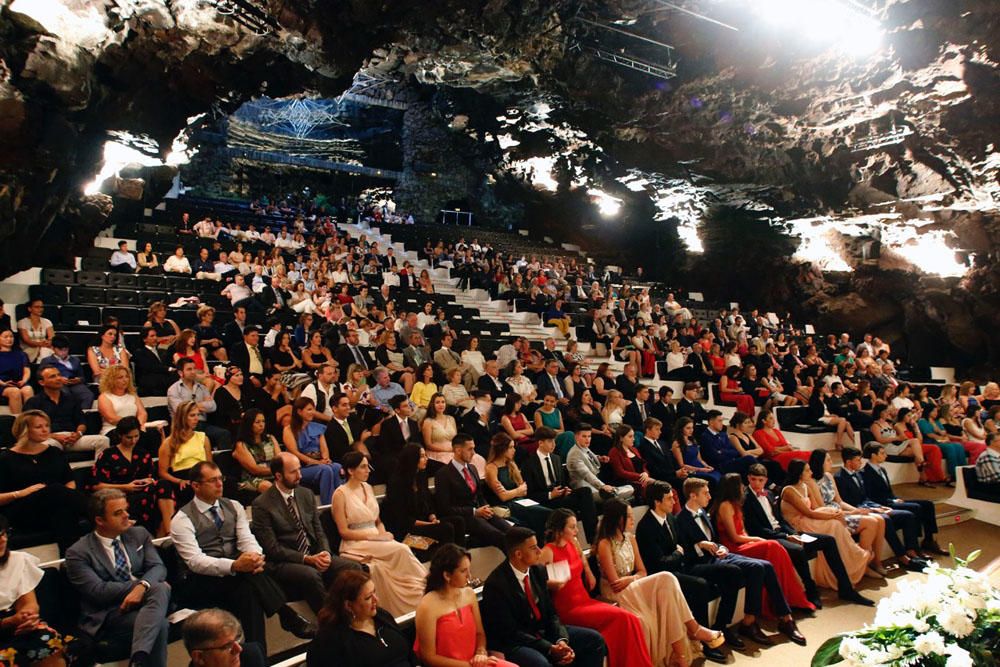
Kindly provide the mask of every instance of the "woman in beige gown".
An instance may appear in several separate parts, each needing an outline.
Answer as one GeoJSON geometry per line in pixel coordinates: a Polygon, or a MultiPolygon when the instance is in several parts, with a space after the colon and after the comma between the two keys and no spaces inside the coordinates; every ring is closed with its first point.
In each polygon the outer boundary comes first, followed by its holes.
{"type": "Polygon", "coordinates": [[[647,576],[634,536],[634,522],[631,508],[622,500],[612,499],[604,502],[602,518],[597,530],[596,546],[601,575],[600,582],[600,597],[637,615],[642,622],[646,635],[647,643],[654,667],[676,666],[687,667],[700,641],[717,648],[724,641],[721,632],[710,630],[699,625],[689,608],[676,577],[667,571],[647,576]]]}
{"type": "Polygon", "coordinates": [[[364,562],[369,568],[381,606],[397,617],[414,610],[424,594],[426,570],[406,545],[395,541],[380,520],[379,509],[373,489],[367,482],[370,471],[367,457],[359,452],[348,452],[342,459],[343,467],[348,475],[348,481],[334,492],[331,510],[341,536],[340,556],[364,562]]]}
{"type": "MultiPolygon", "coordinates": [[[[851,582],[855,584],[864,576],[872,554],[854,541],[842,511],[832,507],[824,506],[814,507],[808,484],[813,483],[811,470],[803,460],[791,460],[788,465],[787,484],[781,493],[781,511],[785,519],[798,531],[828,534],[835,538],[840,555],[851,582]]],[[[829,589],[838,590],[837,582],[822,553],[817,555],[814,579],[819,585],[829,589]]]]}

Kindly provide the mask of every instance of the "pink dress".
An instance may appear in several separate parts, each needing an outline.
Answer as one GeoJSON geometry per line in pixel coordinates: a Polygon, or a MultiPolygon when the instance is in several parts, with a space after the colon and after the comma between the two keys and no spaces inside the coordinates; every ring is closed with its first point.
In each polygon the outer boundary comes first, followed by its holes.
{"type": "MultiPolygon", "coordinates": [[[[437,618],[435,640],[437,654],[441,657],[465,661],[471,661],[475,654],[477,646],[476,641],[476,627],[474,614],[471,603],[456,610],[443,615],[437,618]]],[[[503,660],[499,660],[496,667],[517,667],[516,664],[503,660]]],[[[414,650],[419,653],[419,642],[415,642],[414,650]]]]}

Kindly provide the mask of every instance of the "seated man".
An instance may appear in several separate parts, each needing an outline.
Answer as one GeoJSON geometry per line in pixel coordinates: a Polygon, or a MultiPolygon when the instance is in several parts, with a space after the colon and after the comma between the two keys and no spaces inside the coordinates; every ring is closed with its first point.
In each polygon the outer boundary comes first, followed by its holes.
{"type": "Polygon", "coordinates": [[[434,476],[435,486],[434,498],[438,517],[460,517],[465,525],[465,531],[481,545],[492,545],[503,550],[504,544],[504,534],[511,529],[512,524],[494,514],[493,510],[486,502],[484,496],[484,482],[480,479],[475,467],[471,465],[475,452],[475,446],[471,437],[460,432],[452,440],[453,453],[454,457],[452,463],[440,467],[434,476]]]}
{"type": "MultiPolygon", "coordinates": [[[[233,344],[228,350],[228,355],[231,363],[239,367],[245,377],[252,383],[253,387],[259,388],[263,387],[264,361],[262,352],[259,346],[260,336],[260,329],[254,325],[247,325],[242,329],[241,340],[233,344]]],[[[233,313],[245,315],[245,308],[236,308],[233,313]]],[[[226,327],[228,331],[232,323],[226,327]]]]}
{"type": "Polygon", "coordinates": [[[702,455],[706,463],[723,473],[735,472],[745,476],[750,466],[757,462],[753,456],[741,454],[735,447],[726,432],[721,412],[717,410],[710,410],[707,414],[707,427],[699,437],[699,444],[702,455]]]}
{"type": "Polygon", "coordinates": [[[360,338],[357,329],[348,329],[345,334],[345,342],[337,348],[334,354],[334,358],[344,372],[346,378],[346,370],[353,364],[361,365],[364,369],[369,371],[374,369],[374,365],[366,351],[360,347],[360,338]]]}
{"type": "Polygon", "coordinates": [[[101,489],[89,498],[89,512],[96,530],[81,538],[66,551],[65,570],[68,579],[80,595],[80,630],[94,640],[130,646],[130,666],[166,667],[169,624],[167,617],[171,588],[166,581],[167,571],[146,529],[133,524],[129,517],[127,500],[124,492],[118,489],[101,489]]]}
{"type": "Polygon", "coordinates": [[[232,448],[231,434],[227,429],[221,428],[207,422],[208,415],[216,411],[216,402],[207,388],[197,380],[197,369],[194,361],[190,358],[185,357],[178,360],[176,365],[179,379],[167,389],[168,408],[172,420],[177,406],[186,401],[194,401],[200,409],[200,420],[197,430],[204,432],[216,450],[232,448]]]}
{"type": "Polygon", "coordinates": [[[975,469],[978,482],[997,492],[1000,492],[1000,433],[988,433],[985,440],[987,448],[979,457],[976,462],[975,469]]]}
{"type": "Polygon", "coordinates": [[[938,531],[935,506],[933,502],[928,500],[904,500],[896,496],[892,488],[887,471],[881,465],[888,458],[885,448],[877,442],[870,442],[865,445],[864,452],[867,463],[862,470],[862,474],[867,497],[874,502],[892,509],[903,509],[912,512],[922,524],[923,538],[920,548],[922,552],[940,555],[949,555],[937,543],[934,536],[938,531]]]}
{"type": "Polygon", "coordinates": [[[370,391],[370,404],[384,412],[388,412],[391,410],[390,401],[394,396],[405,396],[406,392],[399,383],[392,382],[389,370],[383,367],[379,367],[374,372],[375,384],[370,391]]]}
{"type": "Polygon", "coordinates": [[[862,472],[865,464],[860,451],[853,447],[843,447],[842,452],[843,466],[833,476],[842,499],[850,505],[870,510],[883,516],[888,524],[885,533],[886,540],[901,564],[909,570],[921,572],[928,564],[917,551],[919,546],[920,524],[913,512],[902,509],[893,509],[881,505],[868,498],[862,472]],[[900,542],[897,530],[902,530],[905,542],[900,542]]]}
{"type": "Polygon", "coordinates": [[[576,667],[601,667],[607,654],[606,644],[599,633],[591,629],[573,626],[564,626],[560,621],[548,592],[548,579],[544,567],[536,567],[541,553],[535,534],[526,527],[513,527],[507,534],[505,545],[508,558],[489,574],[483,589],[482,618],[488,640],[488,649],[502,652],[506,659],[524,667],[547,667],[572,664],[576,667]]]}
{"type": "Polygon", "coordinates": [[[650,413],[651,407],[649,403],[651,395],[651,391],[649,387],[645,385],[639,384],[636,388],[635,398],[626,408],[624,415],[624,423],[631,427],[637,431],[642,430],[645,422],[650,413]]]}
{"type": "Polygon", "coordinates": [[[221,274],[216,272],[214,262],[209,258],[209,249],[203,247],[199,252],[199,257],[192,263],[192,270],[196,279],[201,280],[209,280],[220,281],[222,278],[221,274]]]}
{"type": "Polygon", "coordinates": [[[676,418],[685,417],[691,418],[697,426],[705,424],[709,414],[698,400],[702,391],[699,382],[689,382],[684,385],[682,392],[682,397],[678,402],[676,408],[676,418]]]}
{"type": "Polygon", "coordinates": [[[874,606],[873,602],[860,594],[854,589],[839,552],[835,539],[829,535],[818,533],[807,533],[815,540],[806,542],[799,538],[800,534],[781,517],[775,497],[765,488],[768,482],[767,470],[761,465],[755,464],[750,467],[748,478],[749,484],[743,503],[743,513],[744,527],[748,535],[775,540],[781,543],[788,553],[804,586],[808,599],[818,608],[822,608],[821,600],[809,567],[809,559],[821,553],[837,581],[839,598],[843,600],[866,606],[874,606]]]}
{"type": "Polygon", "coordinates": [[[542,426],[535,432],[538,448],[534,456],[530,456],[522,463],[521,470],[524,482],[527,486],[528,498],[551,509],[568,508],[578,515],[583,526],[588,543],[596,539],[597,512],[593,496],[588,488],[570,488],[560,457],[554,453],[556,433],[550,428],[542,426]]]}
{"type": "Polygon", "coordinates": [[[378,438],[371,450],[373,455],[373,466],[376,471],[385,471],[386,475],[391,475],[395,469],[398,458],[404,447],[408,444],[423,444],[420,428],[417,421],[412,418],[413,412],[413,405],[405,395],[391,397],[389,405],[393,412],[382,421],[378,438]]]}
{"type": "Polygon", "coordinates": [[[468,389],[474,387],[479,375],[467,364],[463,362],[460,355],[452,349],[454,340],[454,336],[451,332],[441,335],[441,346],[433,355],[433,363],[446,375],[454,368],[458,368],[461,372],[464,386],[468,389]]]}
{"type": "Polygon", "coordinates": [[[170,386],[176,379],[176,375],[163,360],[157,345],[158,337],[155,328],[147,327],[142,330],[141,337],[142,345],[134,350],[132,359],[135,369],[135,377],[139,396],[160,396],[165,395],[170,386]]]}
{"type": "Polygon", "coordinates": [[[323,363],[316,373],[316,380],[305,387],[300,395],[313,400],[316,410],[314,419],[323,423],[329,423],[333,415],[332,405],[338,390],[336,383],[338,372],[338,367],[331,363],[323,363]]]}
{"type": "Polygon", "coordinates": [[[39,362],[39,370],[48,367],[53,367],[59,372],[63,379],[63,385],[79,402],[82,409],[89,409],[93,406],[95,397],[90,388],[86,385],[81,364],[77,357],[70,355],[70,342],[65,336],[57,334],[52,339],[53,354],[46,357],[39,362]]]}
{"type": "Polygon", "coordinates": [[[128,242],[123,240],[118,243],[118,250],[114,251],[109,260],[110,271],[118,273],[134,273],[137,268],[137,262],[135,257],[128,249],[128,242]]]}
{"type": "Polygon", "coordinates": [[[37,376],[42,391],[31,398],[24,405],[24,410],[41,410],[49,416],[51,430],[49,444],[65,451],[95,451],[95,460],[110,444],[109,439],[102,435],[85,435],[86,428],[80,403],[64,386],[64,379],[57,369],[51,365],[40,369],[37,376]]]}
{"type": "Polygon", "coordinates": [[[565,407],[569,402],[569,398],[565,392],[562,381],[559,377],[559,364],[557,360],[553,359],[548,359],[545,363],[543,372],[538,375],[535,383],[537,387],[537,395],[543,397],[550,393],[555,397],[559,405],[565,407]]]}
{"type": "Polygon", "coordinates": [[[251,530],[261,546],[266,559],[265,570],[279,582],[290,599],[305,599],[315,613],[322,607],[325,592],[338,572],[345,568],[361,568],[356,562],[331,555],[331,550],[320,521],[314,493],[299,486],[302,476],[298,458],[287,452],[281,452],[269,463],[275,484],[253,501],[251,530]]]}
{"type": "Polygon", "coordinates": [[[184,645],[191,659],[188,667],[267,667],[268,662],[261,646],[253,642],[244,641],[244,633],[239,621],[230,613],[222,609],[211,608],[193,613],[184,621],[182,638],[184,645]]]}
{"type": "Polygon", "coordinates": [[[632,485],[626,485],[615,487],[605,483],[598,477],[601,465],[609,460],[607,456],[599,456],[590,450],[592,435],[592,430],[590,426],[584,423],[575,430],[575,445],[570,450],[567,456],[567,469],[569,474],[570,486],[575,489],[586,489],[590,491],[594,501],[598,502],[601,498],[617,497],[628,502],[634,495],[634,489],[632,485]]]}
{"type": "Polygon", "coordinates": [[[308,639],[315,635],[315,628],[290,607],[282,590],[272,577],[265,572],[265,559],[260,546],[251,532],[243,507],[231,500],[222,497],[223,478],[218,466],[210,462],[198,462],[191,470],[191,483],[195,496],[191,502],[181,507],[171,522],[171,538],[181,561],[188,571],[184,586],[192,604],[221,604],[239,617],[249,640],[260,643],[266,652],[265,616],[279,615],[282,628],[303,639],[308,639]]]}
{"type": "Polygon", "coordinates": [[[417,368],[424,363],[431,363],[433,360],[430,347],[426,345],[420,332],[416,331],[411,334],[408,345],[404,350],[404,365],[411,368],[417,368]]]}
{"type": "Polygon", "coordinates": [[[477,383],[477,389],[489,395],[492,401],[496,401],[513,391],[511,387],[500,380],[499,366],[497,360],[487,360],[484,367],[485,373],[479,379],[477,383]]]}
{"type": "Polygon", "coordinates": [[[654,479],[666,482],[677,488],[683,485],[683,480],[687,478],[687,471],[683,468],[678,468],[669,442],[662,440],[663,432],[663,423],[655,417],[649,417],[643,423],[640,429],[644,434],[638,446],[640,455],[645,463],[648,474],[654,479]]]}

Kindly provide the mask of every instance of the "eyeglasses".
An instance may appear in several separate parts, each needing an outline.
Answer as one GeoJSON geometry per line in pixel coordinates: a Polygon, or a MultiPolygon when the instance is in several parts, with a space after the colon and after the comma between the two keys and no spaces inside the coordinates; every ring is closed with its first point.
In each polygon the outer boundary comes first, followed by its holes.
{"type": "Polygon", "coordinates": [[[192,650],[205,651],[217,651],[224,650],[228,651],[230,655],[235,655],[243,649],[244,637],[241,631],[235,638],[223,644],[216,646],[192,649],[192,650]]]}

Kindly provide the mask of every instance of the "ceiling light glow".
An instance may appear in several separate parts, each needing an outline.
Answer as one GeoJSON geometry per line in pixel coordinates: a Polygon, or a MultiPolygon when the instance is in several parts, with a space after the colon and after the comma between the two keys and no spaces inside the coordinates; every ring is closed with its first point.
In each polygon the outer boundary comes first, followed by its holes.
{"type": "Polygon", "coordinates": [[[617,216],[621,209],[622,205],[622,200],[611,195],[597,188],[590,188],[587,191],[596,205],[600,214],[605,217],[612,217],[617,216]]]}
{"type": "Polygon", "coordinates": [[[872,53],[881,45],[883,31],[878,21],[870,15],[845,0],[755,0],[754,5],[762,17],[771,24],[814,43],[833,46],[848,54],[861,55],[872,53]]]}

